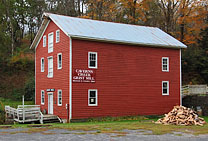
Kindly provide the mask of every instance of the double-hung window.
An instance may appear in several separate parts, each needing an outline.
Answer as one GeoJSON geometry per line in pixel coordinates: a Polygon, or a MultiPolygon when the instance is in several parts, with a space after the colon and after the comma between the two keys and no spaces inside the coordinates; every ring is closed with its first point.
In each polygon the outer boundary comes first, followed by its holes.
{"type": "Polygon", "coordinates": [[[49,78],[53,77],[53,57],[51,56],[52,57],[48,57],[48,76],[49,78]]]}
{"type": "Polygon", "coordinates": [[[41,61],[41,72],[44,72],[44,58],[42,56],[41,61]]]}
{"type": "Polygon", "coordinates": [[[46,47],[46,35],[44,35],[43,38],[43,47],[46,47]]]}
{"type": "Polygon", "coordinates": [[[48,37],[48,53],[54,52],[53,51],[53,32],[49,34],[48,37]]]}
{"type": "Polygon", "coordinates": [[[62,90],[58,90],[58,106],[62,106],[62,90]]]}
{"type": "Polygon", "coordinates": [[[62,53],[59,53],[57,56],[57,65],[58,69],[62,69],[62,53]]]}
{"type": "Polygon", "coordinates": [[[88,52],[88,68],[97,68],[97,52],[88,52]]]}
{"type": "Polygon", "coordinates": [[[169,95],[169,81],[162,81],[162,95],[169,95]]]}
{"type": "Polygon", "coordinates": [[[169,58],[167,57],[162,57],[162,71],[167,72],[169,71],[169,58]]]}
{"type": "Polygon", "coordinates": [[[88,92],[88,106],[97,106],[98,104],[98,103],[97,100],[98,102],[97,97],[97,90],[95,89],[89,89],[88,92]]]}
{"type": "Polygon", "coordinates": [[[44,90],[41,90],[41,104],[44,105],[45,101],[45,95],[44,90]]]}
{"type": "Polygon", "coordinates": [[[56,30],[56,42],[57,44],[60,40],[60,30],[56,30]]]}

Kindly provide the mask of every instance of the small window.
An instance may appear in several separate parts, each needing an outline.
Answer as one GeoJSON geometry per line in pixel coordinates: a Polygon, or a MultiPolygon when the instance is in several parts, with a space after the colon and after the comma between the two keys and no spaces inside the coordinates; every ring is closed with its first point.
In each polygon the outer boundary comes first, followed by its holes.
{"type": "Polygon", "coordinates": [[[43,38],[43,47],[46,47],[46,35],[44,35],[43,38]]]}
{"type": "Polygon", "coordinates": [[[88,67],[91,68],[97,68],[97,52],[88,52],[88,67]]]}
{"type": "Polygon", "coordinates": [[[56,30],[56,42],[57,44],[60,40],[60,30],[56,30]]]}
{"type": "Polygon", "coordinates": [[[53,57],[48,57],[48,76],[49,78],[53,77],[53,57]]]}
{"type": "Polygon", "coordinates": [[[62,90],[58,90],[58,106],[62,106],[62,90]]]}
{"type": "Polygon", "coordinates": [[[48,53],[54,52],[53,51],[53,32],[49,34],[48,37],[48,53]]]}
{"type": "Polygon", "coordinates": [[[62,53],[59,53],[57,56],[57,63],[58,69],[62,69],[62,53]]]}
{"type": "Polygon", "coordinates": [[[44,105],[45,101],[45,95],[44,90],[41,90],[41,104],[44,105]]]}
{"type": "Polygon", "coordinates": [[[162,81],[162,95],[169,95],[169,81],[162,81]]]}
{"type": "Polygon", "coordinates": [[[88,90],[88,106],[97,106],[98,105],[97,102],[97,90],[88,90]]]}
{"type": "Polygon", "coordinates": [[[41,58],[41,72],[44,72],[44,58],[41,58]]]}
{"type": "Polygon", "coordinates": [[[169,58],[167,57],[162,57],[162,71],[168,72],[169,70],[169,58]]]}

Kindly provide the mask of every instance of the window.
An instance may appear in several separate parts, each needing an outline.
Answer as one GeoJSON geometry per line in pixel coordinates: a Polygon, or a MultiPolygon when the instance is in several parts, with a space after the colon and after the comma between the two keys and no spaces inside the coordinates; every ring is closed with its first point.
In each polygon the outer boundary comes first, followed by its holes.
{"type": "Polygon", "coordinates": [[[41,58],[41,72],[44,72],[44,58],[41,58]]]}
{"type": "Polygon", "coordinates": [[[60,40],[60,30],[56,30],[56,42],[57,44],[60,40]]]}
{"type": "Polygon", "coordinates": [[[162,95],[169,95],[169,81],[162,81],[162,95]]]}
{"type": "Polygon", "coordinates": [[[162,57],[162,71],[168,72],[169,70],[169,58],[167,57],[162,57]]]}
{"type": "Polygon", "coordinates": [[[58,90],[58,106],[62,106],[62,90],[58,90]]]}
{"type": "Polygon", "coordinates": [[[88,52],[88,67],[91,68],[97,68],[97,52],[88,52]]]}
{"type": "Polygon", "coordinates": [[[48,37],[48,53],[54,52],[53,51],[53,32],[49,34],[48,37]]]}
{"type": "Polygon", "coordinates": [[[62,53],[59,53],[57,56],[57,63],[58,69],[62,69],[62,53]]]}
{"type": "Polygon", "coordinates": [[[49,78],[53,77],[53,57],[48,57],[48,76],[49,78]]]}
{"type": "Polygon", "coordinates": [[[44,105],[45,101],[45,97],[44,90],[41,90],[41,104],[44,105]]]}
{"type": "Polygon", "coordinates": [[[98,105],[97,102],[97,90],[93,90],[92,89],[88,90],[88,106],[97,106],[98,105]]]}
{"type": "Polygon", "coordinates": [[[43,47],[46,47],[46,35],[44,35],[43,38],[43,47]]]}

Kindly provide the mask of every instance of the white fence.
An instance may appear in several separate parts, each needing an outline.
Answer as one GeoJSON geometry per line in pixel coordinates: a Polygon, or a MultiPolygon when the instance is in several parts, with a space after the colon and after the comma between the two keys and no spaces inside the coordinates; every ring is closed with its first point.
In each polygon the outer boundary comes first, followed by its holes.
{"type": "Polygon", "coordinates": [[[22,123],[27,122],[40,121],[40,123],[43,123],[43,115],[40,110],[40,105],[19,105],[17,109],[15,108],[13,108],[9,106],[5,106],[5,110],[7,117],[12,117],[14,120],[15,121],[22,123]]]}
{"type": "Polygon", "coordinates": [[[182,94],[185,95],[193,95],[204,94],[208,94],[208,89],[207,85],[186,85],[182,87],[182,94]]]}

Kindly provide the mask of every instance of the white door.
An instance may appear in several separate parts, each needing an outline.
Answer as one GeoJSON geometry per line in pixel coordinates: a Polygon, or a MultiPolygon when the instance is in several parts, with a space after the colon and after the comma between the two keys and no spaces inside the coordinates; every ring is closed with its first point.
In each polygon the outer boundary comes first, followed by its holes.
{"type": "Polygon", "coordinates": [[[48,114],[53,114],[53,93],[48,93],[48,114]]]}

